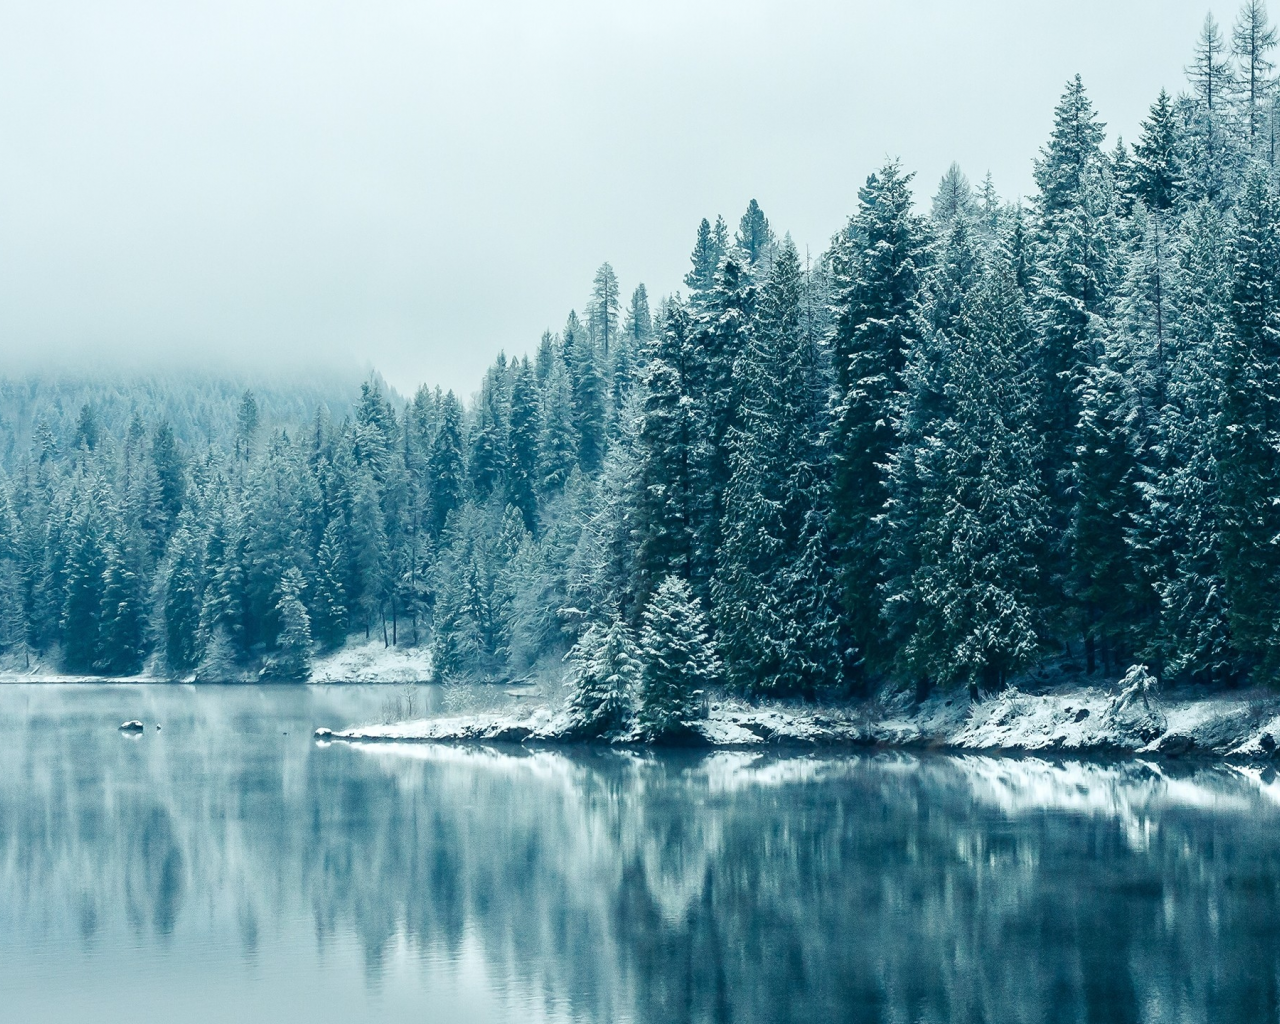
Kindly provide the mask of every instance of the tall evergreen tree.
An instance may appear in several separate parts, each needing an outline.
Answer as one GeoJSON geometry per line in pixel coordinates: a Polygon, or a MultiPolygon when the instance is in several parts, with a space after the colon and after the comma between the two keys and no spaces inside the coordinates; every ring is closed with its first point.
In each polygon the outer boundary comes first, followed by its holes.
{"type": "Polygon", "coordinates": [[[720,641],[730,683],[748,692],[814,693],[839,681],[840,664],[835,595],[830,569],[827,530],[827,464],[822,443],[826,430],[827,390],[815,337],[805,331],[801,311],[801,273],[796,250],[789,238],[782,244],[763,292],[752,344],[739,363],[745,390],[742,424],[731,431],[732,474],[725,497],[723,539],[713,591],[720,641]]]}
{"type": "Polygon", "coordinates": [[[892,418],[901,384],[904,353],[914,342],[917,330],[918,276],[926,258],[924,229],[912,210],[911,175],[903,174],[896,162],[889,162],[859,190],[859,207],[834,252],[836,287],[832,347],[839,401],[833,433],[834,486],[832,528],[838,548],[840,593],[858,658],[875,670],[887,662],[878,590],[882,577],[881,518],[886,498],[884,468],[895,443],[892,418]]]}
{"type": "Polygon", "coordinates": [[[660,583],[645,610],[638,643],[641,665],[640,697],[637,718],[642,735],[651,740],[677,740],[699,715],[705,690],[720,681],[720,662],[708,638],[705,618],[686,581],[676,576],[668,576],[660,583]]]}

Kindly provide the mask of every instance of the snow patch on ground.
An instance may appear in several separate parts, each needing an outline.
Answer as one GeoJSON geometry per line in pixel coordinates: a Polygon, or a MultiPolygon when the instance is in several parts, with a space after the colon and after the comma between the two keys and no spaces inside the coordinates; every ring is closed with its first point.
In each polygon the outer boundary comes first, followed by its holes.
{"type": "Polygon", "coordinates": [[[432,681],[433,671],[430,649],[424,646],[416,647],[400,645],[384,646],[381,638],[370,641],[361,641],[314,660],[309,682],[316,683],[417,683],[432,681]]]}

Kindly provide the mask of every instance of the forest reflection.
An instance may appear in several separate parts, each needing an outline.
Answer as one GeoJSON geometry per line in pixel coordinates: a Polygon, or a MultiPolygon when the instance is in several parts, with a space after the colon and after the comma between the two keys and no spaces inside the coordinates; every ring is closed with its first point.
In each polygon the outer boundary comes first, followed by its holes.
{"type": "Polygon", "coordinates": [[[407,947],[425,963],[460,964],[478,950],[489,984],[533,995],[545,1017],[594,1021],[882,1021],[1274,1019],[1280,959],[1280,789],[1272,774],[1217,768],[868,753],[847,756],[529,751],[427,746],[314,744],[305,731],[350,695],[222,689],[196,696],[144,693],[166,730],[130,740],[105,727],[99,694],[76,705],[68,695],[4,696],[0,741],[0,929],[9,943],[51,943],[69,957],[111,942],[180,951],[196,942],[226,943],[251,963],[265,944],[302,943],[322,958],[326,946],[353,936],[362,954],[364,985],[376,991],[393,951],[407,947]]]}

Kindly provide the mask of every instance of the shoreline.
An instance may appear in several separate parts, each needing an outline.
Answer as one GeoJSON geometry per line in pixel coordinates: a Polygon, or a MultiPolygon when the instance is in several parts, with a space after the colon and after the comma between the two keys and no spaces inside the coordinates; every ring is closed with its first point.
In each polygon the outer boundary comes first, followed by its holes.
{"type": "Polygon", "coordinates": [[[587,741],[572,733],[567,716],[544,706],[522,713],[485,713],[356,726],[341,730],[316,729],[315,738],[321,742],[474,744],[640,748],[663,746],[728,750],[866,748],[928,749],[946,752],[1177,758],[1194,757],[1255,764],[1280,759],[1280,695],[1256,690],[1188,697],[1143,693],[1128,689],[1070,685],[1034,695],[1011,688],[973,704],[962,694],[937,694],[916,705],[904,696],[835,706],[755,704],[729,699],[714,702],[705,718],[692,723],[686,737],[655,745],[633,732],[587,741]]]}

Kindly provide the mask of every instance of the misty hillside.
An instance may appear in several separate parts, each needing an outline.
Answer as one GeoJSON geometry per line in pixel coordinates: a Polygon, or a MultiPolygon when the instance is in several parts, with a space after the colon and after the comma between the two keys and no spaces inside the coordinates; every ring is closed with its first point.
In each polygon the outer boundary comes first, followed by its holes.
{"type": "Polygon", "coordinates": [[[989,174],[977,187],[954,165],[921,211],[909,172],[892,159],[864,179],[851,215],[819,257],[805,260],[754,200],[732,221],[708,217],[695,228],[684,293],[651,303],[644,285],[623,289],[605,262],[586,301],[526,359],[497,358],[471,402],[424,387],[405,404],[372,379],[355,395],[337,383],[11,382],[4,392],[9,480],[0,498],[0,645],[50,655],[72,672],[135,673],[145,662],[176,676],[306,678],[313,651],[341,647],[353,631],[392,643],[429,643],[440,678],[504,680],[560,666],[570,650],[578,713],[597,730],[616,726],[642,676],[644,729],[655,736],[692,715],[700,689],[722,683],[747,694],[850,694],[881,686],[994,688],[1054,661],[1066,671],[1116,673],[1138,660],[1171,681],[1274,680],[1280,661],[1280,208],[1271,31],[1258,4],[1231,48],[1210,18],[1191,55],[1185,91],[1155,95],[1134,145],[1111,139],[1080,77],[1067,82],[1035,162],[1036,195],[1026,204],[1003,202],[989,174]]]}
{"type": "Polygon", "coordinates": [[[103,370],[96,373],[68,368],[21,372],[0,368],[0,466],[11,475],[29,452],[38,427],[47,428],[49,438],[61,449],[75,449],[83,410],[89,409],[96,431],[118,438],[124,437],[136,413],[145,422],[166,421],[179,442],[193,450],[212,444],[233,443],[240,401],[246,389],[254,392],[262,424],[268,428],[293,427],[311,421],[322,406],[339,420],[351,414],[360,381],[359,375],[307,368],[295,374],[177,370],[149,373],[103,370]]]}

